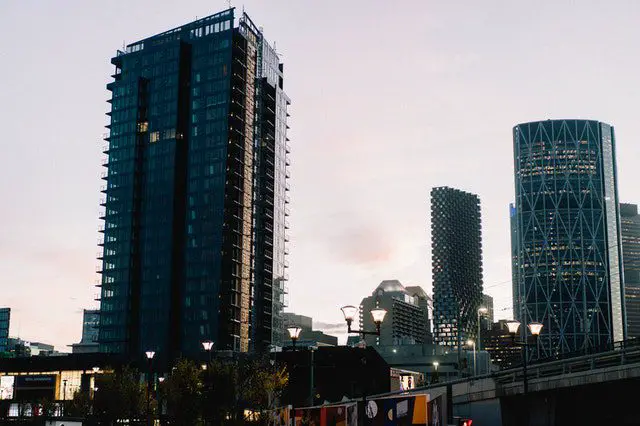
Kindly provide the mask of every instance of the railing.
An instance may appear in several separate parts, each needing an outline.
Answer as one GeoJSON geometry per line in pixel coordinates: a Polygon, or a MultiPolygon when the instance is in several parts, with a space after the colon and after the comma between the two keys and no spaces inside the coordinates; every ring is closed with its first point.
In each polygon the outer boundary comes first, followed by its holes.
{"type": "MultiPolygon", "coordinates": [[[[640,363],[640,343],[634,339],[606,345],[611,349],[609,351],[543,362],[537,362],[527,367],[527,377],[533,379],[557,376],[565,374],[575,373],[609,367],[640,363]]],[[[429,385],[412,389],[408,391],[396,391],[378,395],[371,395],[377,397],[401,394],[409,394],[442,387],[485,379],[494,379],[497,384],[507,384],[522,381],[524,377],[522,366],[477,376],[456,379],[451,381],[434,383],[429,385]]]]}

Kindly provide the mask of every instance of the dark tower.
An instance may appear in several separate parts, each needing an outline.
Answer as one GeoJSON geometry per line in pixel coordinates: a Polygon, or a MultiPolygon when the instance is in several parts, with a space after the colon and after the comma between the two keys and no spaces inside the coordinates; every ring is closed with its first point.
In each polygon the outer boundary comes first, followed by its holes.
{"type": "Polygon", "coordinates": [[[285,275],[286,182],[287,174],[286,111],[289,101],[283,91],[283,69],[275,52],[245,13],[236,21],[233,8],[128,45],[110,61],[115,65],[114,81],[107,85],[112,94],[108,140],[105,182],[103,242],[99,342],[101,351],[128,354],[135,357],[147,350],[155,350],[162,359],[199,353],[202,340],[213,340],[217,348],[245,352],[255,345],[258,350],[278,338],[273,326],[281,314],[285,275]]]}
{"type": "Polygon", "coordinates": [[[616,181],[615,144],[613,128],[605,123],[587,120],[548,120],[517,125],[513,128],[515,176],[515,236],[514,251],[515,303],[520,303],[514,309],[522,325],[521,332],[526,333],[528,322],[537,321],[544,325],[537,349],[531,353],[533,358],[551,356],[561,353],[596,348],[624,338],[623,288],[620,276],[619,226],[616,181]]]}
{"type": "Polygon", "coordinates": [[[638,206],[634,204],[626,204],[620,203],[620,210],[621,235],[622,243],[624,280],[625,300],[626,327],[628,338],[640,338],[640,216],[638,213],[638,206]]]}
{"type": "Polygon", "coordinates": [[[480,202],[477,195],[446,187],[436,187],[431,190],[431,218],[432,264],[434,324],[433,337],[434,343],[454,347],[465,345],[467,339],[476,339],[477,331],[477,313],[482,301],[483,276],[482,271],[482,247],[480,202]]]}

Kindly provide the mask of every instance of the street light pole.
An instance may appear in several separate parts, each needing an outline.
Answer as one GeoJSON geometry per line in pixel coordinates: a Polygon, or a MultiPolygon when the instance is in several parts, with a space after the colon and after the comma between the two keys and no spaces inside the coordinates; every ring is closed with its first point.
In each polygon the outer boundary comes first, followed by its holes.
{"type": "Polygon", "coordinates": [[[520,342],[515,340],[516,334],[520,326],[520,321],[512,320],[507,322],[508,331],[511,335],[513,344],[523,348],[523,392],[526,397],[528,390],[527,363],[528,363],[528,347],[535,346],[537,345],[537,339],[541,332],[543,327],[543,324],[536,322],[529,323],[527,328],[528,328],[534,338],[534,344],[529,344],[526,338],[527,334],[524,328],[524,339],[520,342]]]}
{"type": "Polygon", "coordinates": [[[471,339],[467,341],[467,345],[472,346],[473,348],[473,375],[476,376],[477,374],[477,366],[476,347],[475,341],[471,340],[471,339]]]}
{"type": "Polygon", "coordinates": [[[147,401],[147,405],[146,409],[147,413],[147,425],[150,426],[151,424],[150,400],[152,386],[152,362],[155,355],[155,351],[146,351],[145,354],[148,361],[148,366],[147,401]]]}

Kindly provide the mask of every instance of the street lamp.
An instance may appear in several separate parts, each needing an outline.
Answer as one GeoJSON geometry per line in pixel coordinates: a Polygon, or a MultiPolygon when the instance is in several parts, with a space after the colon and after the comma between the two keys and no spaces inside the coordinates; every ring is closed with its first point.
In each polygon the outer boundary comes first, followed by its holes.
{"type": "Polygon", "coordinates": [[[523,341],[516,341],[516,335],[521,324],[518,320],[511,320],[506,323],[508,330],[511,335],[513,344],[519,346],[523,347],[523,391],[525,395],[528,393],[527,364],[528,352],[527,347],[537,346],[537,339],[541,332],[544,324],[537,322],[528,323],[528,328],[534,338],[534,344],[528,344],[526,337],[526,329],[525,332],[523,341]]]}
{"type": "Polygon", "coordinates": [[[286,328],[288,332],[294,349],[295,349],[297,341],[298,341],[300,333],[302,329],[298,326],[290,326],[286,328]]]}
{"type": "Polygon", "coordinates": [[[146,351],[145,354],[148,361],[148,367],[149,365],[148,374],[148,379],[147,383],[148,387],[147,392],[147,425],[151,425],[150,399],[151,392],[152,386],[151,387],[152,375],[152,362],[155,355],[155,351],[146,351]]]}
{"type": "Polygon", "coordinates": [[[433,365],[435,371],[432,379],[432,383],[436,383],[439,382],[438,370],[439,362],[437,361],[433,361],[432,365],[433,365]]]}
{"type": "Polygon", "coordinates": [[[467,345],[473,347],[473,368],[474,376],[477,375],[477,367],[476,348],[476,342],[470,339],[468,340],[467,341],[467,345]]]}
{"type": "Polygon", "coordinates": [[[481,349],[481,325],[480,321],[481,317],[481,314],[486,314],[489,310],[485,307],[480,307],[477,312],[478,320],[478,334],[477,339],[478,345],[478,351],[482,350],[481,349]]]}
{"type": "Polygon", "coordinates": [[[214,343],[214,342],[210,340],[206,340],[201,343],[203,347],[203,348],[208,354],[208,361],[210,365],[211,363],[212,350],[214,343]]]}
{"type": "Polygon", "coordinates": [[[379,308],[375,308],[370,311],[374,323],[376,327],[376,331],[355,330],[350,327],[355,317],[359,310],[356,306],[348,305],[341,308],[346,322],[348,326],[348,333],[355,333],[363,335],[373,335],[380,336],[380,331],[381,325],[387,312],[385,309],[379,308]]]}

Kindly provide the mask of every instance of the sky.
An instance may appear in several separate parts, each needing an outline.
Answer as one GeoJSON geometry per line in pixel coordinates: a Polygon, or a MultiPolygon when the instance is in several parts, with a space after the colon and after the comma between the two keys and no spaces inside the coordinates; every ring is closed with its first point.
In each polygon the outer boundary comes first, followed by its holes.
{"type": "MultiPolygon", "coordinates": [[[[231,5],[245,10],[279,52],[285,69],[284,88],[290,98],[291,191],[289,311],[312,316],[319,327],[344,334],[340,306],[358,303],[384,279],[399,279],[404,285],[419,285],[431,293],[429,193],[432,186],[450,186],[478,194],[481,200],[485,292],[493,296],[497,319],[511,315],[509,204],[514,198],[512,128],[517,123],[553,118],[591,118],[612,124],[616,130],[619,192],[621,202],[640,202],[638,133],[640,9],[639,1],[517,1],[419,1],[339,0],[248,1],[231,5]]],[[[11,335],[55,344],[59,351],[80,340],[82,309],[95,307],[97,267],[102,136],[108,108],[106,86],[114,69],[109,60],[121,46],[227,8],[228,1],[208,0],[159,1],[155,0],[92,2],[80,0],[7,0],[0,2],[0,195],[0,306],[12,307],[11,335]]]]}

